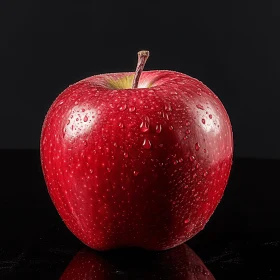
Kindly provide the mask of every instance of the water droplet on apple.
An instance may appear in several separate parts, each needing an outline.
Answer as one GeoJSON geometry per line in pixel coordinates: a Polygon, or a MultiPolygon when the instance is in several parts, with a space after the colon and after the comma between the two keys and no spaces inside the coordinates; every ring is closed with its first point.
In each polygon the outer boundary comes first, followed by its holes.
{"type": "Polygon", "coordinates": [[[124,127],[123,123],[120,122],[119,125],[120,128],[123,128],[124,127]]]}
{"type": "Polygon", "coordinates": [[[189,219],[185,219],[184,223],[186,224],[190,222],[190,220],[189,219]]]}
{"type": "Polygon", "coordinates": [[[195,159],[195,157],[194,156],[190,156],[190,160],[192,163],[195,159]]]}
{"type": "Polygon", "coordinates": [[[205,178],[208,174],[208,172],[206,170],[203,175],[205,178]]]}
{"type": "Polygon", "coordinates": [[[157,124],[156,127],[156,133],[160,133],[162,131],[162,127],[161,124],[157,124]]]}
{"type": "Polygon", "coordinates": [[[137,171],[135,171],[133,172],[134,176],[138,176],[139,172],[137,171]]]}
{"type": "Polygon", "coordinates": [[[159,162],[159,166],[163,166],[165,164],[161,162],[160,164],[159,162]]]}
{"type": "Polygon", "coordinates": [[[64,103],[63,99],[62,101],[60,101],[58,105],[60,106],[64,103]]]}
{"type": "Polygon", "coordinates": [[[128,105],[124,104],[120,106],[119,109],[121,111],[122,111],[126,110],[127,106],[128,105]]]}
{"type": "Polygon", "coordinates": [[[206,123],[205,119],[203,119],[201,120],[204,125],[206,123]]]}
{"type": "Polygon", "coordinates": [[[212,119],[212,114],[209,114],[209,118],[212,119]]]}
{"type": "Polygon", "coordinates": [[[180,163],[183,162],[183,158],[180,158],[179,161],[180,163]]]}
{"type": "Polygon", "coordinates": [[[201,90],[202,92],[201,88],[197,88],[197,93],[200,97],[201,95],[201,90]]]}
{"type": "Polygon", "coordinates": [[[84,118],[84,122],[87,122],[88,121],[88,117],[86,115],[84,118]]]}
{"type": "Polygon", "coordinates": [[[124,152],[124,157],[127,158],[128,158],[128,153],[124,152]]]}
{"type": "Polygon", "coordinates": [[[89,171],[92,175],[93,171],[91,168],[89,171]]]}
{"type": "Polygon", "coordinates": [[[142,145],[145,149],[150,149],[151,148],[151,144],[150,140],[149,140],[145,138],[142,145]]]}
{"type": "Polygon", "coordinates": [[[169,130],[173,130],[173,126],[171,126],[173,125],[169,126],[169,130]]]}
{"type": "Polygon", "coordinates": [[[178,160],[176,160],[172,163],[175,165],[179,164],[178,163],[178,160]]]}
{"type": "Polygon", "coordinates": [[[141,124],[140,125],[140,130],[143,132],[147,132],[149,129],[149,118],[146,116],[145,116],[141,124]]]}
{"type": "Polygon", "coordinates": [[[84,140],[83,142],[84,146],[87,146],[88,144],[87,140],[84,140]]]}
{"type": "Polygon", "coordinates": [[[110,167],[109,169],[108,167],[107,170],[110,174],[111,170],[110,167]]]}
{"type": "Polygon", "coordinates": [[[133,106],[129,108],[129,112],[133,112],[137,109],[133,106]]]}
{"type": "Polygon", "coordinates": [[[199,143],[196,143],[195,145],[195,149],[197,152],[200,148],[200,147],[199,143]]]}
{"type": "Polygon", "coordinates": [[[188,128],[186,131],[186,134],[190,134],[191,132],[190,128],[189,130],[188,128]]]}
{"type": "Polygon", "coordinates": [[[186,126],[189,126],[190,124],[190,122],[188,120],[186,123],[186,126]]]}
{"type": "Polygon", "coordinates": [[[170,103],[166,103],[168,104],[165,104],[165,110],[168,111],[172,111],[172,108],[170,103]]]}
{"type": "Polygon", "coordinates": [[[201,104],[197,104],[196,107],[201,110],[204,110],[204,108],[201,104]]]}

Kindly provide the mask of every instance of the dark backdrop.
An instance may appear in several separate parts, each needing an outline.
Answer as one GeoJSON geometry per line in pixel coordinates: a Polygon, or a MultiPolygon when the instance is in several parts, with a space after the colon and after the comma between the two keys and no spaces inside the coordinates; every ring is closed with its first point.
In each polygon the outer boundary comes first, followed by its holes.
{"type": "Polygon", "coordinates": [[[41,126],[47,110],[57,95],[68,85],[90,75],[107,72],[134,70],[136,62],[136,52],[141,49],[149,49],[151,53],[146,69],[168,69],[183,72],[201,80],[217,94],[224,104],[232,120],[235,142],[235,152],[237,156],[280,158],[279,106],[280,96],[278,85],[280,54],[279,50],[280,2],[276,0],[209,1],[205,0],[187,1],[115,1],[64,1],[0,0],[0,29],[1,33],[0,54],[1,84],[0,114],[1,126],[0,148],[39,148],[39,142],[41,126]]]}

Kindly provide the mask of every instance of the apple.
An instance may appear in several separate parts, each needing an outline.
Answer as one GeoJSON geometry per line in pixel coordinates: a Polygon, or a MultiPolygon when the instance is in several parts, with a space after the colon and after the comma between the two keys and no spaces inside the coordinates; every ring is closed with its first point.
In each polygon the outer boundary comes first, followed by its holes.
{"type": "Polygon", "coordinates": [[[200,81],[182,73],[166,70],[142,71],[149,55],[148,51],[140,51],[138,56],[137,72],[100,74],[84,79],[70,86],[61,93],[52,104],[46,116],[42,130],[40,146],[42,168],[49,194],[59,214],[72,233],[86,245],[97,250],[105,250],[121,247],[139,247],[152,250],[165,250],[183,243],[201,231],[215,210],[223,195],[229,176],[232,163],[233,149],[233,136],[229,117],[223,105],[216,95],[200,81]]]}
{"type": "Polygon", "coordinates": [[[80,280],[101,279],[105,280],[118,279],[154,279],[177,280],[189,280],[193,279],[206,280],[213,280],[215,279],[211,273],[206,267],[198,256],[185,244],[184,244],[172,249],[160,252],[148,251],[134,251],[130,250],[126,251],[114,250],[107,252],[96,252],[88,248],[80,250],[67,267],[59,280],[80,280]]]}

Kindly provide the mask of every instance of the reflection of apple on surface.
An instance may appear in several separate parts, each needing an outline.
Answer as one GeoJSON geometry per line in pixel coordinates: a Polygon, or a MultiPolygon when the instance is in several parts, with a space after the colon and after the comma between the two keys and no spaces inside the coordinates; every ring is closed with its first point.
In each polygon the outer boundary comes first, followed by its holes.
{"type": "Polygon", "coordinates": [[[65,270],[60,280],[82,280],[99,279],[107,280],[118,279],[151,279],[174,280],[190,280],[194,279],[201,280],[214,280],[213,276],[205,266],[199,257],[186,245],[183,244],[172,249],[160,252],[140,250],[114,250],[106,252],[97,252],[87,248],[80,251],[73,259],[65,270]]]}
{"type": "Polygon", "coordinates": [[[78,82],[70,86],[58,96],[49,110],[43,126],[40,146],[42,166],[49,193],[55,206],[68,228],[83,242],[90,247],[99,250],[105,250],[124,246],[141,247],[146,249],[159,250],[167,249],[183,243],[203,229],[221,199],[228,180],[232,162],[233,142],[230,120],[221,102],[213,92],[201,82],[187,75],[172,71],[142,71],[149,53],[143,50],[140,54],[136,73],[121,73],[97,75],[78,82]]]}

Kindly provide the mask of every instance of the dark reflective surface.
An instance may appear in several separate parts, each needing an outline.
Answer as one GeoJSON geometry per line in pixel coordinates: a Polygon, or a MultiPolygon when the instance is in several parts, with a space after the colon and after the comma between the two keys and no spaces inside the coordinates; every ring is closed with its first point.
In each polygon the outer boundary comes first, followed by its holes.
{"type": "Polygon", "coordinates": [[[121,279],[145,279],[188,280],[194,279],[201,280],[213,280],[214,278],[210,272],[196,254],[185,244],[173,248],[173,249],[161,252],[153,252],[136,249],[122,250],[117,250],[106,252],[96,252],[87,248],[81,249],[70,263],[62,275],[61,280],[81,280],[102,279],[106,280],[121,279]]]}
{"type": "MultiPolygon", "coordinates": [[[[197,260],[202,259],[200,265],[211,272],[216,279],[280,279],[278,264],[280,257],[280,228],[279,224],[280,204],[280,193],[279,178],[280,162],[271,160],[235,159],[230,180],[223,199],[210,221],[202,232],[186,243],[195,253],[197,260]]],[[[42,176],[38,151],[0,151],[1,164],[0,213],[1,228],[0,235],[0,279],[58,279],[70,269],[74,262],[79,262],[79,255],[85,248],[68,230],[60,219],[49,198],[42,176]]],[[[136,255],[136,250],[132,253],[135,257],[133,258],[123,251],[112,253],[113,258],[97,254],[91,250],[84,253],[92,260],[98,255],[98,260],[105,264],[104,268],[116,265],[115,260],[119,261],[119,272],[115,273],[116,279],[151,279],[148,272],[161,272],[161,265],[156,265],[158,259],[150,257],[142,252],[136,255]]],[[[168,272],[176,271],[176,267],[173,263],[182,260],[179,265],[183,271],[188,266],[188,262],[182,261],[191,256],[187,253],[182,257],[173,257],[180,254],[173,253],[172,261],[167,261],[162,270],[168,277],[168,272]]],[[[197,279],[195,278],[177,278],[181,279],[197,279]]]]}

